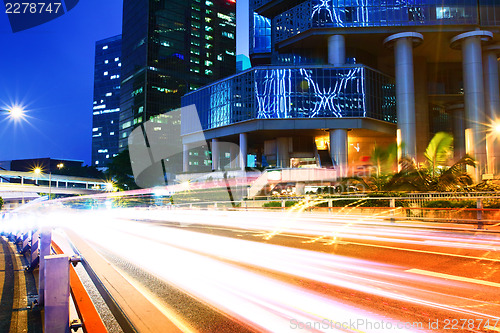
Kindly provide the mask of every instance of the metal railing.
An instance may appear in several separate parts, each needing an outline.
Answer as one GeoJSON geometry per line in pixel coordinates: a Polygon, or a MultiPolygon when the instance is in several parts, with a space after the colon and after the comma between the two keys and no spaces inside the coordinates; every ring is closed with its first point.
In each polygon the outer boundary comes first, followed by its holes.
{"type": "Polygon", "coordinates": [[[38,297],[32,305],[44,308],[43,328],[44,332],[57,333],[68,333],[81,327],[85,333],[106,333],[107,330],[88,294],[73,266],[80,261],[80,257],[71,257],[63,252],[59,246],[52,239],[52,228],[36,228],[32,230],[20,230],[7,235],[10,240],[20,247],[20,253],[26,256],[29,252],[27,270],[32,272],[38,269],[38,297]],[[70,308],[71,304],[70,295],[78,314],[79,318],[70,321],[70,308]]]}

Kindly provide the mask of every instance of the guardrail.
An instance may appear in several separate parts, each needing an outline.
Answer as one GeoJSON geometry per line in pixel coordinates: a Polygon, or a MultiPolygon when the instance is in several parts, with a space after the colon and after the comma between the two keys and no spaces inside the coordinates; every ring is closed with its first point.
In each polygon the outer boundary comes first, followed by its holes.
{"type": "Polygon", "coordinates": [[[44,227],[26,231],[20,230],[7,235],[10,240],[20,247],[19,252],[26,256],[29,252],[28,260],[29,264],[25,269],[33,272],[38,268],[38,299],[34,301],[33,306],[39,306],[44,308],[44,332],[57,333],[68,333],[81,327],[85,333],[106,333],[107,330],[74,268],[81,258],[71,257],[63,252],[59,246],[52,239],[52,229],[44,227]],[[79,318],[70,321],[70,294],[79,318]]]}

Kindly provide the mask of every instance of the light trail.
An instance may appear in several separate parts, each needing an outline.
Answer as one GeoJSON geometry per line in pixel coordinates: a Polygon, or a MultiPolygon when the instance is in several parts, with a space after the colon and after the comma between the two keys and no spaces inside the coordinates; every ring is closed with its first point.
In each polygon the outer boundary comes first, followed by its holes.
{"type": "Polygon", "coordinates": [[[359,216],[261,212],[146,209],[101,209],[93,211],[55,207],[25,216],[17,216],[3,229],[32,228],[35,222],[73,230],[105,253],[110,253],[139,267],[201,301],[258,331],[284,332],[299,324],[320,323],[316,326],[305,327],[305,331],[389,332],[388,327],[376,328],[363,326],[335,327],[343,323],[391,323],[393,330],[398,332],[413,331],[396,326],[403,315],[381,313],[375,300],[384,299],[422,309],[429,308],[454,318],[464,317],[497,319],[500,308],[498,301],[486,295],[498,293],[494,283],[489,286],[481,286],[485,299],[478,299],[477,287],[465,278],[460,281],[448,281],[438,272],[433,276],[414,275],[411,267],[403,267],[308,250],[263,243],[258,241],[293,235],[304,237],[303,243],[320,242],[326,248],[348,240],[370,243],[397,244],[403,247],[434,248],[485,252],[500,259],[499,236],[494,234],[453,233],[449,231],[424,230],[421,224],[406,223],[395,225],[378,218],[359,216]],[[373,305],[357,305],[355,300],[346,301],[337,295],[337,288],[373,298],[373,305]],[[188,230],[193,225],[199,230],[225,230],[234,234],[247,232],[252,241],[214,235],[188,230]],[[310,281],[318,286],[333,286],[321,293],[290,282],[295,280],[310,281]]]}
{"type": "MultiPolygon", "coordinates": [[[[390,321],[390,318],[374,315],[368,312],[341,303],[298,287],[264,276],[225,262],[165,244],[161,239],[169,233],[159,228],[148,228],[132,223],[117,222],[114,228],[108,221],[104,227],[101,221],[95,221],[99,226],[101,232],[95,233],[93,223],[85,227],[76,227],[74,230],[95,244],[124,258],[183,290],[237,318],[243,318],[256,329],[260,331],[281,332],[289,329],[291,319],[305,324],[326,320],[340,323],[367,320],[373,322],[390,321]],[[151,237],[143,238],[140,234],[151,237]]],[[[201,251],[210,244],[197,244],[197,250],[201,251]]],[[[183,243],[190,240],[188,234],[186,238],[178,239],[183,243]]],[[[172,240],[181,233],[176,233],[168,238],[172,240]]],[[[385,331],[374,329],[366,332],[381,332],[385,331]]],[[[356,329],[348,329],[352,332],[365,331],[356,329]]],[[[199,239],[189,242],[194,245],[199,239]]],[[[405,332],[408,330],[398,330],[398,332],[405,332]]],[[[231,250],[224,247],[225,251],[231,250]]],[[[182,233],[195,234],[190,232],[182,233]]]]}
{"type": "MultiPolygon", "coordinates": [[[[367,261],[299,249],[204,234],[188,231],[120,221],[114,221],[108,220],[108,226],[114,224],[113,233],[124,232],[133,237],[137,237],[136,242],[149,241],[155,244],[163,244],[207,256],[239,263],[328,284],[394,300],[423,305],[471,316],[488,316],[488,314],[473,311],[455,306],[467,302],[467,307],[485,305],[487,302],[468,299],[408,286],[409,281],[425,286],[434,285],[441,287],[464,288],[471,288],[465,284],[447,282],[437,279],[424,279],[419,276],[403,272],[401,268],[367,261]]],[[[92,239],[91,233],[79,229],[81,233],[87,234],[92,239]]],[[[490,318],[495,318],[493,314],[489,314],[490,318]]]]}
{"type": "Polygon", "coordinates": [[[226,212],[214,211],[208,214],[204,211],[181,210],[169,215],[167,220],[164,215],[169,213],[162,210],[145,211],[126,210],[117,211],[115,216],[127,219],[150,220],[161,222],[179,223],[186,226],[194,224],[200,224],[211,227],[222,227],[234,230],[251,230],[262,233],[262,237],[267,240],[280,235],[304,235],[317,238],[317,240],[325,240],[332,239],[326,244],[331,245],[335,244],[336,240],[344,239],[392,243],[408,245],[444,247],[455,249],[490,251],[500,254],[500,246],[498,242],[498,236],[485,234],[472,237],[455,233],[447,233],[442,231],[422,230],[422,224],[414,225],[408,223],[397,225],[385,222],[383,218],[375,218],[360,216],[338,215],[325,218],[320,218],[316,216],[277,212],[256,212],[234,211],[226,212]],[[410,228],[415,225],[421,229],[410,228]],[[196,223],[192,221],[203,221],[196,223]]]}

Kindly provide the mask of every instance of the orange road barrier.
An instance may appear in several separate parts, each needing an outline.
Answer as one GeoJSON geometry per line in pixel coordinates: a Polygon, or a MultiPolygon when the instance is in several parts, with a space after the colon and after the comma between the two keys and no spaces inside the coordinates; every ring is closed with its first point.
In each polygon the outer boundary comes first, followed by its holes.
{"type": "MultiPolygon", "coordinates": [[[[85,333],[106,333],[108,332],[101,319],[85,288],[79,278],[74,268],[70,263],[70,289],[75,305],[78,314],[81,319],[83,329],[85,333]]],[[[54,242],[52,242],[52,247],[56,254],[64,254],[60,247],[54,242]]]]}

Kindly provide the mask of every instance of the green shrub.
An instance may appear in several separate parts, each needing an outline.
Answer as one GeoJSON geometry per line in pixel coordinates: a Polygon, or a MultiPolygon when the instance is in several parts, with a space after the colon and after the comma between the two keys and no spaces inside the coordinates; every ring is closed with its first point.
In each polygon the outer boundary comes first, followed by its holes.
{"type": "Polygon", "coordinates": [[[476,201],[468,200],[457,201],[443,200],[435,200],[437,201],[432,201],[424,202],[422,205],[423,208],[475,208],[478,206],[477,205],[476,201]]]}
{"type": "MultiPolygon", "coordinates": [[[[261,207],[268,208],[275,208],[282,207],[282,202],[280,201],[271,201],[266,203],[261,207]]],[[[295,201],[285,201],[285,207],[291,207],[293,206],[298,203],[295,201]]]]}

